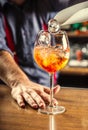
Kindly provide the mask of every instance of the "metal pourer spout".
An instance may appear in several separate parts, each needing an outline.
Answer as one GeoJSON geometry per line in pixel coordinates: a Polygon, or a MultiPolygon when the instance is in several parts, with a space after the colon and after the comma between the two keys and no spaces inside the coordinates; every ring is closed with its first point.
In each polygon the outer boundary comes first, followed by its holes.
{"type": "Polygon", "coordinates": [[[57,33],[60,29],[60,25],[56,19],[50,19],[48,23],[48,31],[51,33],[57,33]]]}

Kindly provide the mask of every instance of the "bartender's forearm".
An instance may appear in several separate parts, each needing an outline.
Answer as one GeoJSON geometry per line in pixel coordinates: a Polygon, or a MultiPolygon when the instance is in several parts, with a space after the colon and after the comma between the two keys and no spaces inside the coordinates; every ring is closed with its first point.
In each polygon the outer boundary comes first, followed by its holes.
{"type": "Polygon", "coordinates": [[[1,80],[5,82],[8,86],[13,87],[21,81],[25,80],[25,79],[29,80],[28,79],[24,73],[16,63],[10,53],[6,51],[0,51],[0,76],[1,80]]]}

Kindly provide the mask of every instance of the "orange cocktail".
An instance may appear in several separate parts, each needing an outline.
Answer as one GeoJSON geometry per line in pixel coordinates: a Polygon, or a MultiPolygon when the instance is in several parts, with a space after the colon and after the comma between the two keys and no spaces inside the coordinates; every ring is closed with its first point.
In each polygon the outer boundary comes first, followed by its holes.
{"type": "Polygon", "coordinates": [[[39,45],[35,47],[34,50],[34,58],[38,65],[46,71],[50,73],[56,72],[57,71],[61,69],[67,64],[69,57],[69,51],[64,50],[66,51],[64,51],[59,45],[57,46],[51,46],[43,45],[39,45]]]}

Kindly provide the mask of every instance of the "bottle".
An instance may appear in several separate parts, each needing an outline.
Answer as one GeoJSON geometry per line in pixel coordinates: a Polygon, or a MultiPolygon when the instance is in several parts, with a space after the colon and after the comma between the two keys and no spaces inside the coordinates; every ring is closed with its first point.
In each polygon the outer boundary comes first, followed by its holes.
{"type": "Polygon", "coordinates": [[[57,20],[61,27],[68,25],[74,24],[75,23],[79,23],[83,22],[88,21],[88,1],[84,2],[83,2],[69,7],[57,13],[55,17],[53,18],[57,20]]]}

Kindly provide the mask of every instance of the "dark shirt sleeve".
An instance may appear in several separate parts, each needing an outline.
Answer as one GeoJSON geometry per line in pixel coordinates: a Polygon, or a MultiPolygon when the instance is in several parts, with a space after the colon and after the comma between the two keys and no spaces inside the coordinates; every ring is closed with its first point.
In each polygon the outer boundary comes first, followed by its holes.
{"type": "Polygon", "coordinates": [[[6,38],[6,34],[4,29],[4,25],[2,15],[0,13],[0,50],[4,50],[7,51],[13,55],[10,49],[8,48],[6,38]]]}

